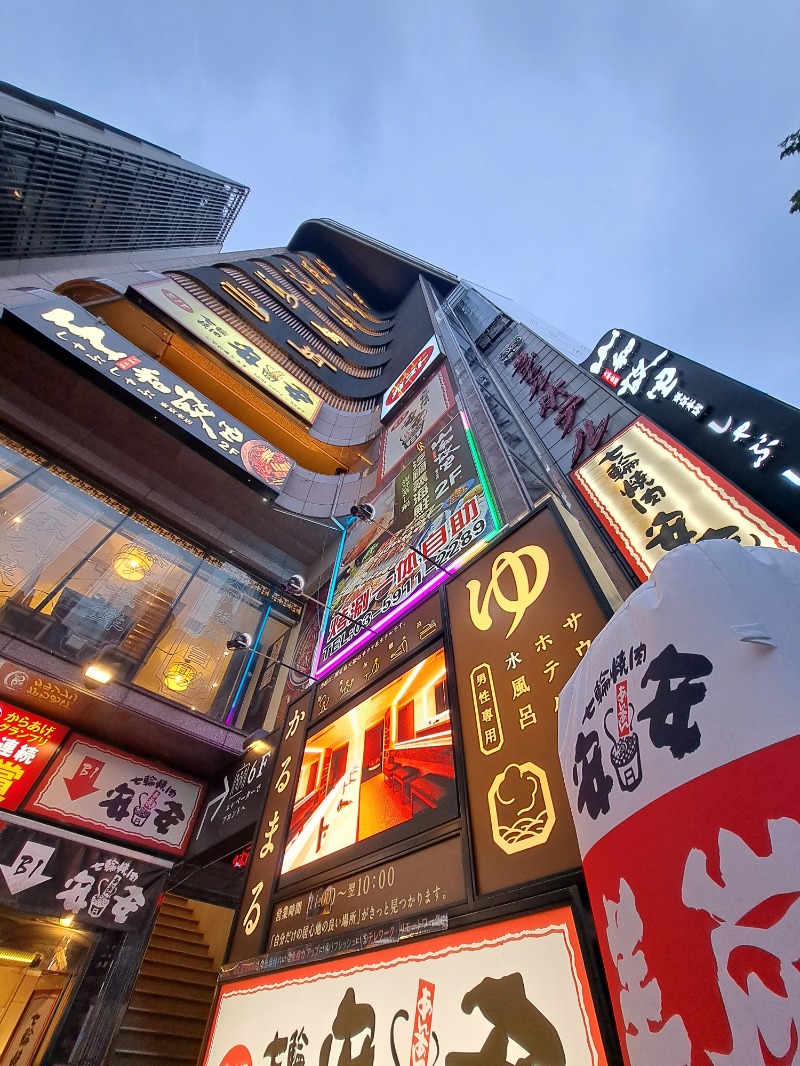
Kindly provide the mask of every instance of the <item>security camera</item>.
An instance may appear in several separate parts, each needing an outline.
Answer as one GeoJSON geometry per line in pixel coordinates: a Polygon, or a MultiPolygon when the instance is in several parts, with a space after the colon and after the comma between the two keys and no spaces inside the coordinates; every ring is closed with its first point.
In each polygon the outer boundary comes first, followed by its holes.
{"type": "Polygon", "coordinates": [[[305,580],[301,574],[294,574],[289,579],[284,586],[287,593],[291,595],[302,595],[305,587],[305,580]]]}
{"type": "Polygon", "coordinates": [[[353,505],[350,509],[350,513],[354,518],[369,522],[374,521],[376,513],[374,506],[368,503],[360,503],[353,505]]]}
{"type": "Polygon", "coordinates": [[[243,650],[252,647],[252,636],[248,633],[236,631],[226,643],[227,650],[243,650]]]}

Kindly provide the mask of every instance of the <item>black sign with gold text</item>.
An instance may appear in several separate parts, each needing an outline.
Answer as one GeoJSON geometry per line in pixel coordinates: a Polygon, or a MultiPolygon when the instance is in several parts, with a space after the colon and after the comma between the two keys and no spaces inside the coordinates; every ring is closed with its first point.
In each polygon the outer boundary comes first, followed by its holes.
{"type": "Polygon", "coordinates": [[[326,883],[315,889],[282,901],[273,908],[267,947],[272,952],[288,946],[306,945],[332,935],[364,929],[384,920],[399,921],[433,911],[443,911],[465,900],[465,889],[460,837],[457,836],[402,857],[371,867],[356,875],[326,883]]]}
{"type": "Polygon", "coordinates": [[[344,664],[317,685],[312,717],[316,719],[334,709],[346,700],[352,698],[391,668],[400,664],[425,643],[441,632],[442,626],[441,608],[438,594],[434,594],[385,632],[382,636],[344,664]]]}
{"type": "Polygon", "coordinates": [[[307,694],[289,707],[274,765],[272,780],[250,856],[243,896],[234,921],[234,928],[229,947],[228,962],[233,963],[261,954],[265,947],[271,896],[280,866],[285,838],[296,788],[311,704],[311,695],[307,694]]]}
{"type": "Polygon", "coordinates": [[[559,762],[557,738],[558,695],[609,616],[580,566],[575,551],[552,510],[547,505],[448,584],[447,593],[466,767],[477,890],[482,895],[579,868],[580,856],[559,762]]]}

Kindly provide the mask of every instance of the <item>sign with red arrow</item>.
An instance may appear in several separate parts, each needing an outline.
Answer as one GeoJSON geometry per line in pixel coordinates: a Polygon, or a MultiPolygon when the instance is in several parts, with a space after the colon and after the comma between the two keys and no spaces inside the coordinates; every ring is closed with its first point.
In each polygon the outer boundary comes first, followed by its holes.
{"type": "Polygon", "coordinates": [[[26,812],[48,819],[88,829],[103,836],[131,842],[157,851],[180,855],[185,851],[202,798],[203,786],[198,782],[156,764],[141,761],[116,750],[78,736],[72,736],[25,804],[26,812]]]}
{"type": "Polygon", "coordinates": [[[0,812],[17,810],[42,774],[68,733],[67,727],[8,703],[0,702],[0,812]]]}

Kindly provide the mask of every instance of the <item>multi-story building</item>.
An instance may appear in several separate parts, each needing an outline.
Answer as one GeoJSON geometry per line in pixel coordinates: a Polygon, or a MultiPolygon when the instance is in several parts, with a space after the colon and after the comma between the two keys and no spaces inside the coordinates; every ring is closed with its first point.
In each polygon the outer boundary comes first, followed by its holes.
{"type": "MultiPolygon", "coordinates": [[[[370,1061],[436,1043],[454,1063],[489,1041],[548,1046],[546,1062],[620,1061],[556,745],[558,694],[609,616],[675,545],[727,537],[798,549],[796,411],[618,329],[591,350],[442,270],[327,219],[303,223],[286,246],[224,254],[218,247],[242,188],[219,178],[229,191],[212,240],[197,217],[179,236],[104,246],[88,225],[80,264],[55,240],[11,246],[0,272],[0,807],[0,919],[3,925],[0,1054],[46,1063],[182,1063],[196,1061],[220,967],[223,981],[204,1062],[251,1062],[370,1061]]],[[[128,136],[94,124],[111,158],[128,136]]],[[[575,759],[575,784],[599,748],[575,759]]],[[[92,123],[50,104],[59,121],[92,123]]],[[[135,143],[149,166],[161,150],[135,143]]]]}

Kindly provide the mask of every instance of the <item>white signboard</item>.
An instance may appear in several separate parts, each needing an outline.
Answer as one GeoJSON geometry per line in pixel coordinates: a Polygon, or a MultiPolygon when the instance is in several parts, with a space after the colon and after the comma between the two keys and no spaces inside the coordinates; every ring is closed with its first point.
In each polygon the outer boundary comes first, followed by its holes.
{"type": "Polygon", "coordinates": [[[97,743],[74,737],[64,748],[25,805],[25,811],[64,823],[93,830],[103,835],[128,841],[171,854],[183,854],[202,798],[203,785],[157,765],[139,761],[97,743]]]}
{"type": "Polygon", "coordinates": [[[363,1064],[430,1066],[449,1064],[527,1062],[545,1066],[600,1066],[607,1063],[571,911],[564,907],[432,939],[413,941],[368,954],[247,979],[222,985],[202,1066],[252,1066],[256,1063],[363,1064]]]}

